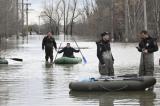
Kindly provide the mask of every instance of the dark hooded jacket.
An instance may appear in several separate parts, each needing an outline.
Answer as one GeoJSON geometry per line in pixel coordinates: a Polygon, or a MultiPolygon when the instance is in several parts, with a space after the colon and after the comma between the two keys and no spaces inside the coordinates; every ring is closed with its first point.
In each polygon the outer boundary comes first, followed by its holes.
{"type": "Polygon", "coordinates": [[[64,52],[63,57],[69,57],[74,58],[73,52],[79,52],[79,50],[75,50],[74,48],[70,47],[65,47],[61,50],[57,52],[60,53],[64,52]]]}
{"type": "Polygon", "coordinates": [[[142,39],[141,38],[141,42],[139,44],[138,51],[141,52],[145,49],[147,49],[149,53],[152,53],[158,51],[158,46],[156,41],[157,40],[149,36],[148,38],[142,39]]]}
{"type": "Polygon", "coordinates": [[[45,36],[42,42],[42,48],[43,50],[45,46],[45,49],[53,49],[53,46],[56,50],[57,49],[57,45],[54,38],[52,37],[49,38],[47,35],[46,38],[45,36]]]}

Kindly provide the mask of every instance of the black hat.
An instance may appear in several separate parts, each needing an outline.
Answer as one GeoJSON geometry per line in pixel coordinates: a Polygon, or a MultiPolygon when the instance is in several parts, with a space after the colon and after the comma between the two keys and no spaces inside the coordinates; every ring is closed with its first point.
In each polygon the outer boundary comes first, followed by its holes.
{"type": "Polygon", "coordinates": [[[101,32],[101,37],[105,36],[106,35],[110,35],[110,33],[108,32],[103,32],[102,34],[101,32]]]}

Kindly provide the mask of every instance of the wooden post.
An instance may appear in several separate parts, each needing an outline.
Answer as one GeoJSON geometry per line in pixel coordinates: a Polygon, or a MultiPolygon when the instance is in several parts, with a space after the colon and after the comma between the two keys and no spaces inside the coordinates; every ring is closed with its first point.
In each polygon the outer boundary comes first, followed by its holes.
{"type": "Polygon", "coordinates": [[[40,17],[42,16],[38,16],[39,18],[39,35],[41,33],[40,28],[41,23],[40,22],[40,17]]]}
{"type": "Polygon", "coordinates": [[[16,20],[17,28],[16,32],[17,36],[16,34],[17,39],[19,39],[19,0],[16,0],[16,20]]]}
{"type": "Polygon", "coordinates": [[[128,26],[128,0],[125,0],[125,42],[128,42],[128,33],[129,35],[128,26]]]}
{"type": "Polygon", "coordinates": [[[28,40],[28,31],[29,33],[28,28],[28,17],[29,5],[31,5],[31,3],[28,3],[28,0],[27,1],[27,3],[25,3],[26,7],[26,30],[27,42],[28,40]]]}
{"type": "Polygon", "coordinates": [[[147,26],[147,18],[146,5],[146,0],[143,0],[144,10],[144,29],[147,30],[148,29],[147,26]]]}
{"type": "Polygon", "coordinates": [[[65,38],[66,28],[66,20],[65,16],[66,8],[65,0],[63,0],[64,10],[64,40],[65,42],[65,38]]]}
{"type": "Polygon", "coordinates": [[[22,35],[24,38],[24,0],[22,0],[22,35]]]}
{"type": "Polygon", "coordinates": [[[113,42],[114,40],[114,0],[111,0],[111,34],[112,38],[111,36],[113,42]]]}

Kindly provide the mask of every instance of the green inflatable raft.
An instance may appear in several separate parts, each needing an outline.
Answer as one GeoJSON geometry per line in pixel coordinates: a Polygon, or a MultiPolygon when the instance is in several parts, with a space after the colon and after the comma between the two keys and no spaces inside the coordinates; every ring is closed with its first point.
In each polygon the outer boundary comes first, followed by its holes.
{"type": "Polygon", "coordinates": [[[72,58],[68,57],[59,57],[61,58],[57,58],[54,62],[56,64],[77,64],[82,62],[82,59],[79,57],[72,58]]]}
{"type": "Polygon", "coordinates": [[[5,58],[1,58],[0,56],[0,64],[8,64],[8,62],[9,61],[5,60],[5,58]]]}

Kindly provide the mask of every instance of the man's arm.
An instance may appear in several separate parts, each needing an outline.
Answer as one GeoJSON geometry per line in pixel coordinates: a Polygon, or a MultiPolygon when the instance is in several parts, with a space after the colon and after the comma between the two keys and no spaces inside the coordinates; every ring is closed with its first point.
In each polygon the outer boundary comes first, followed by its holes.
{"type": "Polygon", "coordinates": [[[55,39],[53,37],[53,45],[56,50],[57,50],[57,45],[55,39]]]}
{"type": "Polygon", "coordinates": [[[80,50],[75,50],[77,49],[72,48],[73,52],[77,52],[76,53],[80,52],[80,50]]]}
{"type": "Polygon", "coordinates": [[[102,56],[102,52],[101,49],[100,44],[97,43],[97,57],[99,60],[101,64],[105,64],[102,56]]]}
{"type": "Polygon", "coordinates": [[[64,48],[61,50],[57,52],[60,53],[64,52],[64,49],[66,48],[64,48]]]}
{"type": "Polygon", "coordinates": [[[143,50],[143,48],[142,41],[141,41],[138,46],[139,47],[136,47],[139,52],[142,52],[143,50]]]}
{"type": "Polygon", "coordinates": [[[46,40],[45,36],[42,41],[42,49],[44,49],[45,45],[45,38],[46,40]]]}
{"type": "Polygon", "coordinates": [[[158,51],[158,46],[156,40],[153,39],[151,42],[151,45],[152,47],[148,49],[148,52],[151,53],[158,51]]]}

